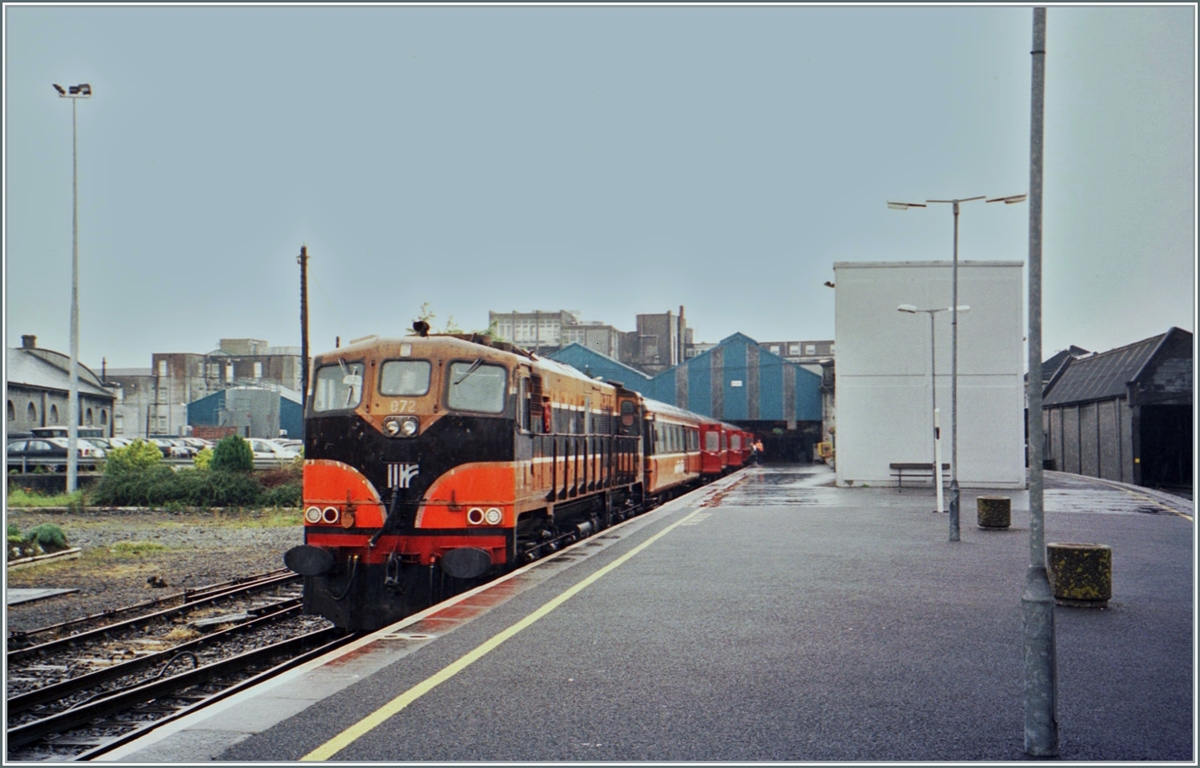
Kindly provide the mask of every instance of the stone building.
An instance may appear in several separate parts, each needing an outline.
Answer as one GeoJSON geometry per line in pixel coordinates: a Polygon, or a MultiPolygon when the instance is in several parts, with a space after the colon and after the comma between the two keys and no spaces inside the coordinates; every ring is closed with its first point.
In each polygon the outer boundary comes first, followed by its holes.
{"type": "MultiPolygon", "coordinates": [[[[10,437],[28,432],[35,428],[69,424],[70,356],[37,347],[35,335],[22,335],[22,347],[6,349],[6,435],[10,437]]],[[[100,428],[105,436],[112,436],[116,397],[86,365],[78,364],[79,426],[100,428]]]]}

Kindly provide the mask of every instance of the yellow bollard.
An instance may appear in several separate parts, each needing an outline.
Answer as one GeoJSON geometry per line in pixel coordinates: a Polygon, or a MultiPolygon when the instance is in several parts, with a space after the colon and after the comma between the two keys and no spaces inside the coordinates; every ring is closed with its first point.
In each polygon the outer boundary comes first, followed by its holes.
{"type": "Polygon", "coordinates": [[[1002,496],[979,496],[977,500],[978,525],[982,528],[991,529],[1008,528],[1011,523],[1011,498],[1002,496]]]}
{"type": "Polygon", "coordinates": [[[1079,543],[1048,543],[1047,548],[1047,568],[1053,594],[1058,605],[1078,607],[1105,608],[1112,594],[1112,560],[1111,547],[1101,544],[1079,543]]]}

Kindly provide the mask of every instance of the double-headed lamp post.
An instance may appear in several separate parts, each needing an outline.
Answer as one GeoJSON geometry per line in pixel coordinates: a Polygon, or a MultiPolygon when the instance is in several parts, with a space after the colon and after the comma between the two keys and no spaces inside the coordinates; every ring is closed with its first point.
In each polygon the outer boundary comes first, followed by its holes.
{"type": "MultiPolygon", "coordinates": [[[[937,494],[937,509],[934,511],[939,513],[943,511],[941,464],[938,447],[939,427],[937,416],[936,395],[936,355],[935,316],[937,312],[952,311],[959,313],[969,312],[970,307],[965,305],[956,307],[920,309],[910,304],[901,304],[896,309],[901,312],[913,314],[926,313],[930,316],[931,344],[931,374],[930,378],[931,400],[932,446],[931,459],[937,494]]],[[[952,523],[951,537],[957,532],[952,523]]]]}
{"type": "MultiPolygon", "coordinates": [[[[952,358],[951,375],[952,398],[951,413],[951,496],[950,504],[951,528],[950,541],[959,541],[959,518],[960,492],[957,475],[958,468],[957,453],[958,444],[957,431],[957,312],[951,314],[952,322],[951,354],[952,358]]],[[[954,216],[953,239],[952,296],[951,306],[958,306],[958,220],[960,203],[986,199],[985,195],[968,198],[945,200],[928,200],[924,203],[887,202],[888,208],[896,210],[906,210],[914,207],[925,208],[927,203],[952,203],[954,216]]],[[[986,202],[1003,202],[1007,204],[1015,204],[1025,200],[1026,194],[989,199],[986,202]]]]}
{"type": "Polygon", "coordinates": [[[68,419],[67,493],[73,493],[77,487],[78,459],[78,427],[80,419],[78,384],[78,328],[79,324],[78,305],[78,201],[76,123],[76,102],[81,98],[90,98],[93,92],[89,83],[72,86],[65,90],[57,84],[52,84],[60,97],[72,100],[73,189],[73,222],[72,277],[70,319],[70,346],[68,419]]]}

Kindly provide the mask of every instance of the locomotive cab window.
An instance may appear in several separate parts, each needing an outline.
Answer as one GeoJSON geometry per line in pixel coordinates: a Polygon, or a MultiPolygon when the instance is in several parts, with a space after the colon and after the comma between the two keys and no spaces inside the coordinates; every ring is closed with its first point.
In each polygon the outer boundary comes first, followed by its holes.
{"type": "Polygon", "coordinates": [[[379,386],[381,395],[394,396],[420,396],[428,393],[430,384],[431,365],[428,361],[420,360],[386,361],[381,368],[379,386]]]}
{"type": "Polygon", "coordinates": [[[314,412],[320,412],[355,408],[361,401],[364,366],[362,362],[346,363],[340,359],[337,364],[323,366],[317,370],[312,404],[314,412]]]}
{"type": "Polygon", "coordinates": [[[505,395],[507,387],[507,369],[500,365],[484,364],[480,359],[473,362],[453,362],[449,367],[447,402],[448,407],[455,410],[488,413],[502,413],[505,408],[505,395]]]}

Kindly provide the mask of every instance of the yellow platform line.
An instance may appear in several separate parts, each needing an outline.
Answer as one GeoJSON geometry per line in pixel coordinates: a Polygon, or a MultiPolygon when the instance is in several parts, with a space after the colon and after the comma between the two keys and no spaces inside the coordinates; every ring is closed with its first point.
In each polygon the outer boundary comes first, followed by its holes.
{"type": "Polygon", "coordinates": [[[653,536],[626,554],[577,583],[515,624],[495,635],[471,651],[406,691],[302,757],[301,761],[325,761],[398,713],[441,684],[447,681],[522,631],[543,618],[578,593],[614,570],[698,513],[697,509],[653,536]]]}

